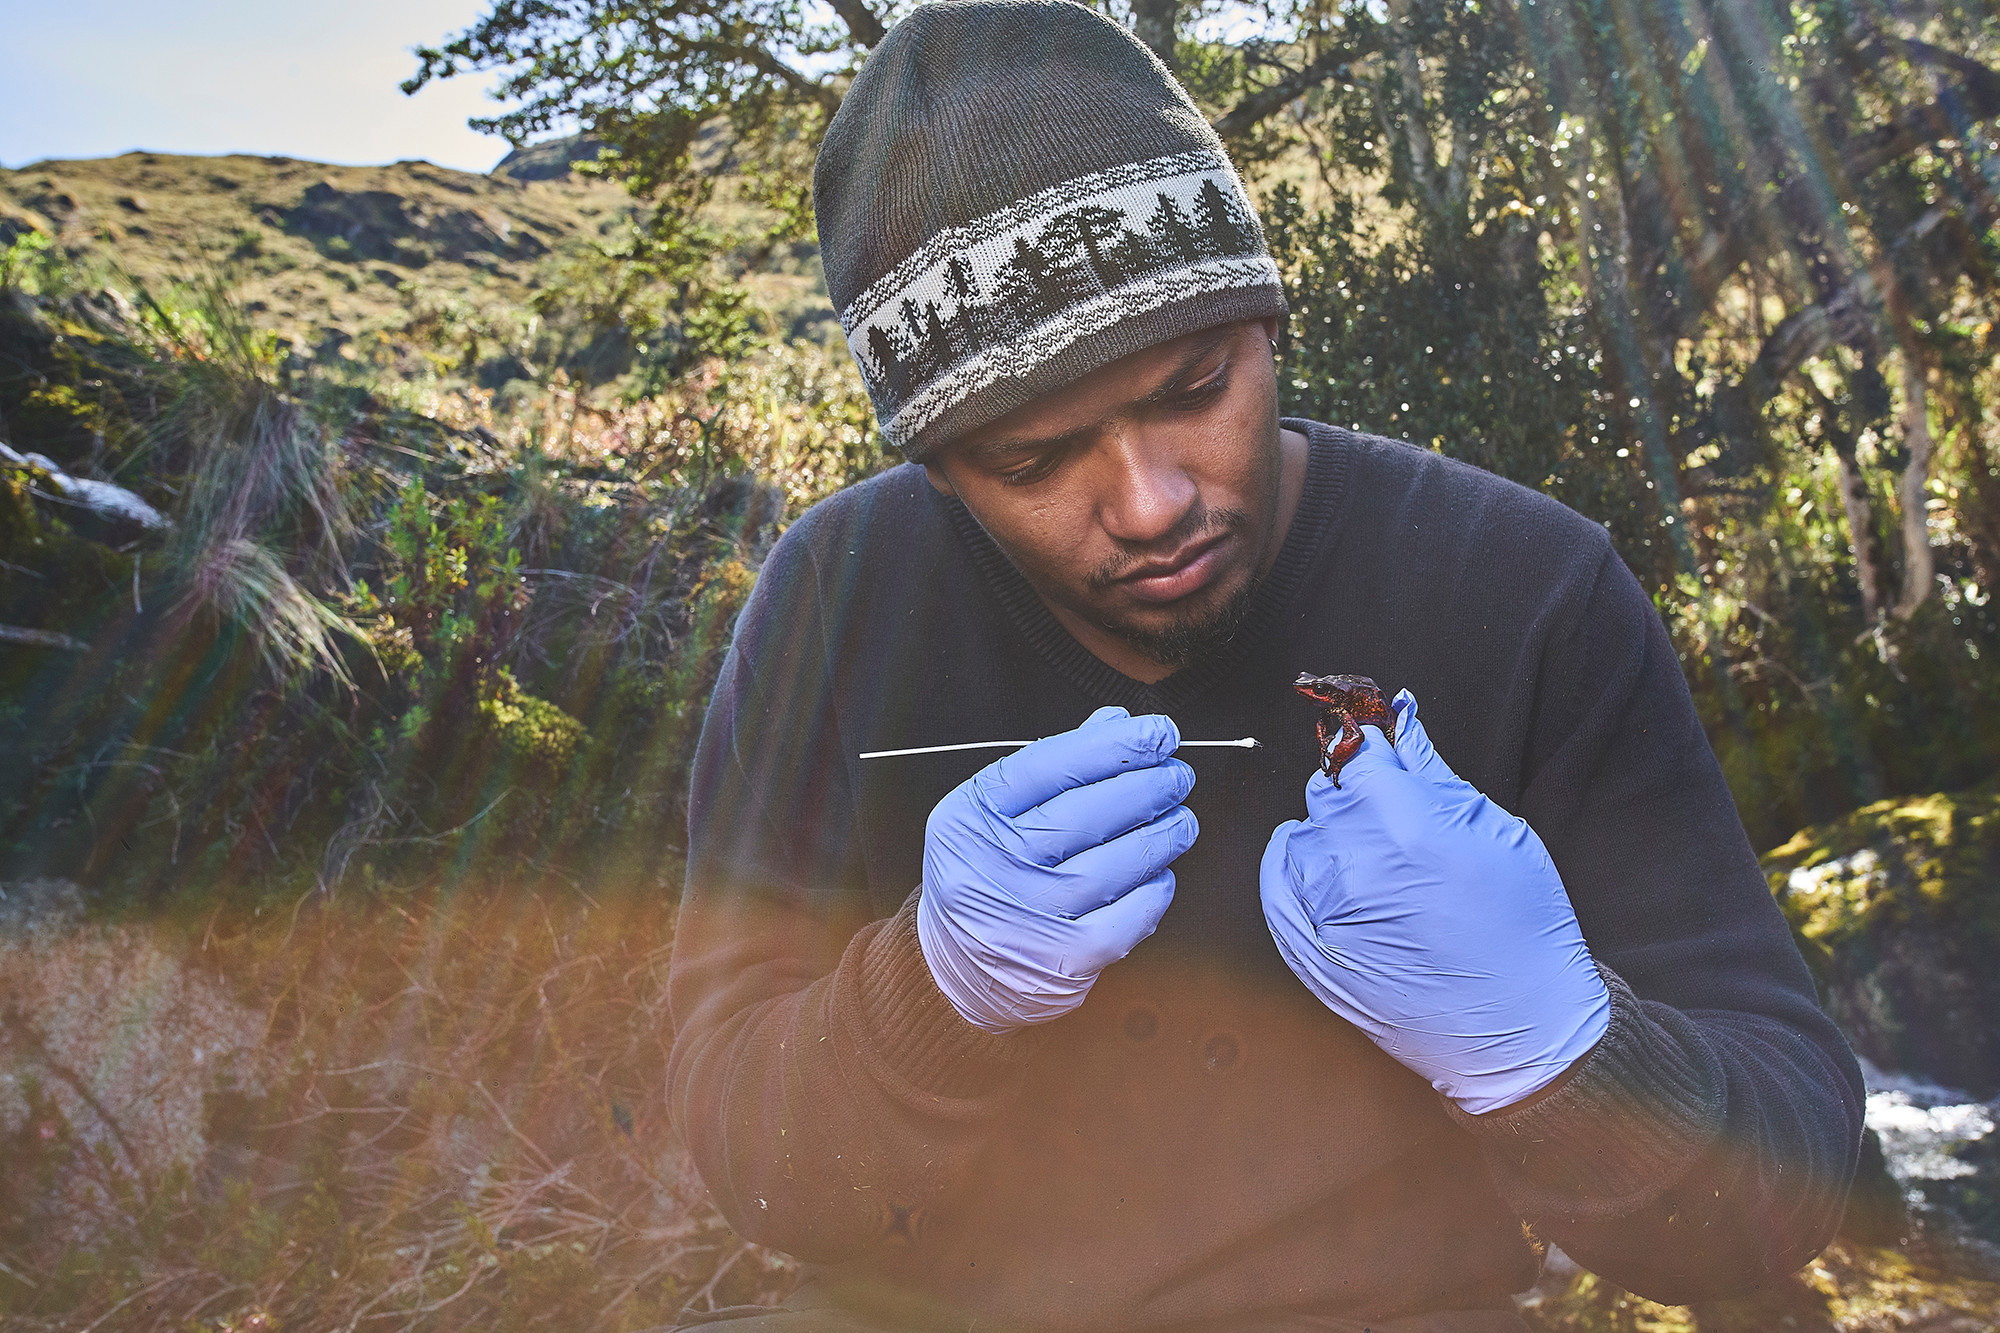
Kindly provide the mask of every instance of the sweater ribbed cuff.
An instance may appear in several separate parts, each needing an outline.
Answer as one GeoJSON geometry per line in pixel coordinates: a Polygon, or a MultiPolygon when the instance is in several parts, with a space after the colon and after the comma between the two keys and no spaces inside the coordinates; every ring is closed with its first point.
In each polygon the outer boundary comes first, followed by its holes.
{"type": "Polygon", "coordinates": [[[1478,1140],[1505,1198],[1526,1221],[1622,1217],[1646,1205],[1683,1176],[1720,1133],[1726,1109],[1726,1082],[1721,1064],[1696,1027],[1668,1005],[1642,1004],[1617,975],[1598,963],[1612,1002],[1609,1026],[1601,1041],[1556,1087],[1517,1106],[1475,1116],[1446,1103],[1449,1113],[1478,1140]]]}
{"type": "Polygon", "coordinates": [[[916,896],[914,892],[893,917],[879,924],[865,941],[856,941],[861,949],[860,967],[854,970],[854,1004],[840,1006],[860,1016],[863,1032],[859,1035],[881,1062],[917,1091],[949,1098],[976,1098],[990,1095],[1016,1074],[1042,1045],[1043,1034],[1037,1027],[1002,1035],[989,1034],[966,1022],[939,989],[919,946],[916,928],[916,896]]]}

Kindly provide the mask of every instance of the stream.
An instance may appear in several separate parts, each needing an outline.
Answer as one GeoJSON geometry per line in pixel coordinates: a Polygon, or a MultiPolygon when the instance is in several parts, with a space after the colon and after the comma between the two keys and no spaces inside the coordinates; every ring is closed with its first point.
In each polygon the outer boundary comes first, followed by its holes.
{"type": "Polygon", "coordinates": [[[1972,1176],[1979,1169],[1954,1151],[1991,1136],[2000,1122],[2000,1099],[1981,1103],[1962,1090],[1946,1087],[1915,1076],[1883,1071],[1862,1059],[1861,1064],[1867,1088],[1866,1123],[1879,1134],[1890,1172],[1912,1192],[1912,1203],[1921,1192],[1920,1182],[1941,1182],[1972,1176]]]}

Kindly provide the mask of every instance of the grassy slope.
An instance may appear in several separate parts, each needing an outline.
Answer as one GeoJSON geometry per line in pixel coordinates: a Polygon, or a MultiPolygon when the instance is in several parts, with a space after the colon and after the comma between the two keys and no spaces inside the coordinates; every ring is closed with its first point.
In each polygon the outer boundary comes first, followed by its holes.
{"type": "MultiPolygon", "coordinates": [[[[109,159],[43,162],[0,172],[0,242],[26,228],[48,233],[80,261],[113,263],[140,280],[156,281],[212,268],[228,267],[240,299],[258,322],[306,354],[323,354],[375,331],[401,327],[414,298],[449,297],[484,313],[517,310],[545,276],[547,265],[568,243],[614,239],[635,210],[621,186],[580,175],[530,181],[455,171],[417,160],[372,167],[341,167],[277,157],[201,157],[132,153],[109,159]]],[[[775,331],[784,333],[829,315],[815,249],[808,245],[755,254],[756,271],[742,274],[775,331]]],[[[711,211],[718,226],[740,233],[758,221],[725,177],[711,211]]]]}
{"type": "Polygon", "coordinates": [[[457,292],[477,305],[517,305],[533,286],[537,264],[567,238],[612,231],[631,207],[619,186],[579,177],[522,184],[411,161],[382,167],[339,167],[281,158],[235,156],[209,158],[133,153],[110,159],[46,162],[0,173],[0,210],[51,234],[80,258],[112,260],[138,278],[157,281],[207,264],[236,263],[242,299],[263,325],[305,348],[315,346],[329,327],[353,335],[384,322],[403,307],[398,288],[408,282],[457,292]],[[324,182],[352,202],[347,209],[310,207],[306,192],[324,182]],[[344,211],[364,229],[358,246],[330,228],[313,228],[316,217],[332,223],[344,211]]]}

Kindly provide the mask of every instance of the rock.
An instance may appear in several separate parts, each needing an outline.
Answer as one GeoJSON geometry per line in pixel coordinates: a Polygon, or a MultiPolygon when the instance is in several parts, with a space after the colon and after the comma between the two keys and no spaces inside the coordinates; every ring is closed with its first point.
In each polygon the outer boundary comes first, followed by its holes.
{"type": "Polygon", "coordinates": [[[306,188],[297,204],[277,215],[277,224],[294,233],[316,239],[331,257],[359,261],[390,261],[418,268],[435,257],[461,262],[476,252],[502,258],[531,258],[546,252],[548,247],[532,234],[514,227],[506,217],[470,208],[435,208],[387,190],[343,190],[324,179],[306,188]]]}
{"type": "Polygon", "coordinates": [[[1763,858],[1764,869],[1822,989],[1823,1003],[1859,1053],[1877,1065],[1971,1090],[1981,1100],[2000,1092],[2000,971],[1991,962],[2000,952],[2000,782],[1967,791],[1877,802],[1830,824],[1809,828],[1763,858]]]}
{"type": "Polygon", "coordinates": [[[86,904],[80,889],[73,881],[57,878],[43,878],[0,883],[0,937],[21,936],[39,930],[58,929],[73,925],[82,919],[86,904]]]}
{"type": "Polygon", "coordinates": [[[35,218],[0,205],[0,250],[8,249],[21,237],[33,234],[46,234],[47,229],[35,218]]]}
{"type": "Polygon", "coordinates": [[[1880,1136],[1874,1129],[1866,1129],[1863,1136],[1861,1156],[1855,1180],[1850,1190],[1839,1232],[1842,1238],[1861,1244],[1880,1246],[1893,1246],[1905,1235],[1909,1220],[1902,1185],[1890,1172],[1880,1136]]]}
{"type": "Polygon", "coordinates": [[[99,1238],[104,1218],[122,1190],[139,1197],[177,1165],[193,1166],[206,1154],[205,1107],[218,1092],[259,1093],[271,1068],[261,1049],[267,1017],[238,1003],[222,979],[194,965],[195,954],[167,932],[90,923],[73,900],[75,885],[47,880],[5,885],[42,903],[26,930],[0,930],[0,1142],[8,1148],[7,1172],[0,1172],[0,1204],[24,1225],[34,1261],[99,1238]],[[52,1182],[39,1191],[17,1195],[9,1186],[39,1179],[52,1182]]]}
{"type": "Polygon", "coordinates": [[[2000,1136],[1990,1132],[1953,1147],[1951,1154],[1954,1163],[1962,1168],[1962,1173],[1919,1182],[1918,1188],[1927,1203],[1947,1209],[1977,1238],[1988,1245],[2000,1245],[2000,1136]]]}
{"type": "Polygon", "coordinates": [[[56,187],[52,181],[44,180],[36,192],[28,196],[27,202],[30,207],[46,216],[57,219],[67,218],[78,210],[78,203],[73,195],[56,187]]]}
{"type": "Polygon", "coordinates": [[[568,179],[575,164],[595,161],[606,148],[602,142],[586,134],[578,134],[514,148],[488,174],[520,182],[568,179]]]}
{"type": "Polygon", "coordinates": [[[509,351],[481,360],[475,369],[474,380],[480,387],[496,390],[512,380],[528,380],[532,378],[531,369],[517,356],[509,351]]]}

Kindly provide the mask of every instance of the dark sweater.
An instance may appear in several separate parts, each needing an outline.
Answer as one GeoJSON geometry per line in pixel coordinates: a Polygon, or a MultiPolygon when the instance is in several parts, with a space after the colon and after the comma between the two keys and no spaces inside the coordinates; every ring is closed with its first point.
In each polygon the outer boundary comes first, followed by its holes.
{"type": "Polygon", "coordinates": [[[1600,528],[1549,498],[1411,446],[1301,422],[1312,443],[1304,496],[1281,553],[1232,643],[1150,688],[1113,671],[1071,639],[965,510],[906,465],[815,506],[774,547],[739,625],[703,730],[693,781],[689,868],[672,973],[671,1109],[719,1206],[742,1234],[815,1263],[844,1304],[923,1312],[922,1325],[1049,1329],[1318,1327],[1313,1319],[1500,1307],[1536,1278],[1537,1253],[1521,1222],[1611,1280],[1669,1303],[1734,1293],[1800,1266],[1836,1226],[1861,1134],[1862,1085],[1768,894],[1658,616],[1600,528]],[[1311,705],[1289,689],[1299,671],[1360,673],[1415,694],[1436,747],[1464,778],[1535,827],[1556,862],[1613,997],[1609,1034],[1552,1092],[1486,1117],[1467,1117],[1317,1002],[1281,961],[1259,907],[1258,862],[1274,825],[1299,816],[1315,753],[1311,705]],[[857,761],[858,751],[1053,734],[1107,703],[1172,715],[1186,738],[1261,737],[1262,750],[1188,750],[1201,838],[1176,864],[1178,891],[1156,934],[1103,974],[1076,1013],[1009,1036],[989,1036],[962,1021],[933,984],[915,938],[914,905],[928,811],[994,752],[857,761]]]}

